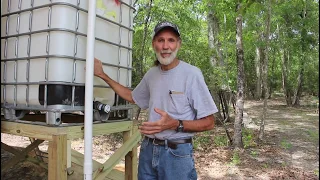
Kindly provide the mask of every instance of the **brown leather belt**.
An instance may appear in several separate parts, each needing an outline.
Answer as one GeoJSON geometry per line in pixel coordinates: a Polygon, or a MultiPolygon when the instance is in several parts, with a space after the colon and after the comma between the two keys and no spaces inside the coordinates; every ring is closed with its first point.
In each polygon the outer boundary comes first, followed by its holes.
{"type": "MultiPolygon", "coordinates": [[[[192,143],[192,138],[190,138],[188,139],[172,140],[167,140],[167,145],[169,148],[173,149],[177,149],[177,145],[179,144],[192,143]]],[[[146,141],[147,139],[148,141],[153,143],[154,145],[165,146],[165,142],[166,140],[162,140],[154,138],[145,137],[146,141]]]]}

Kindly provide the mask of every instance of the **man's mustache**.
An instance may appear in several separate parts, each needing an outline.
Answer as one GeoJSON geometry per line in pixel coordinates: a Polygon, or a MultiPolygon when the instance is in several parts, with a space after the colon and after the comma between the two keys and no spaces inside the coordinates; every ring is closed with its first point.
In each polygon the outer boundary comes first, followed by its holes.
{"type": "Polygon", "coordinates": [[[162,50],[164,51],[160,51],[160,53],[172,53],[172,51],[168,50],[162,50]]]}

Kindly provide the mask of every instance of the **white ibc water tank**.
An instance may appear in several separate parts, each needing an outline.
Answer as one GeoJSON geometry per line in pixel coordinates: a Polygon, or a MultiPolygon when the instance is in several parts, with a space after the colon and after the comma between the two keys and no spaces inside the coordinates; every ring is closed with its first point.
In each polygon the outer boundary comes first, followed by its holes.
{"type": "MultiPolygon", "coordinates": [[[[88,0],[3,0],[2,5],[1,30],[1,108],[35,110],[45,110],[60,109],[72,111],[83,109],[84,105],[86,42],[88,0]]],[[[133,13],[132,0],[97,0],[97,12],[95,33],[96,37],[95,44],[95,57],[102,61],[104,70],[110,77],[124,86],[131,87],[133,13]]],[[[94,77],[94,100],[111,105],[116,105],[114,92],[102,79],[94,77]]]]}

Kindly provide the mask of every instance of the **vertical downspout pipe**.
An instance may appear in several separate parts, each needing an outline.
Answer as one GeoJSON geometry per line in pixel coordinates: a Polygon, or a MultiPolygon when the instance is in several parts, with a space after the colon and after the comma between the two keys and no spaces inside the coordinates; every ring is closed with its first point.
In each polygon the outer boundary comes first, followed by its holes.
{"type": "Polygon", "coordinates": [[[83,164],[84,170],[84,180],[92,180],[93,169],[92,166],[92,135],[93,113],[93,87],[94,65],[94,55],[95,33],[95,28],[96,6],[96,0],[89,0],[88,17],[87,36],[86,59],[86,68],[85,91],[85,108],[84,137],[84,166],[83,164]]]}
{"type": "Polygon", "coordinates": [[[4,0],[1,0],[1,16],[2,14],[2,7],[3,9],[2,1],[4,0]]]}

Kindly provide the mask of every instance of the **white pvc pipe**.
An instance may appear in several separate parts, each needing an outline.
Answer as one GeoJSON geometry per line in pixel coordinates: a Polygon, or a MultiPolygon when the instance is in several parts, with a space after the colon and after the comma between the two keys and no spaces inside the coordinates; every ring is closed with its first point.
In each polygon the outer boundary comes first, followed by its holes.
{"type": "Polygon", "coordinates": [[[2,0],[1,1],[1,14],[2,16],[2,11],[3,5],[2,4],[2,0]]]}
{"type": "Polygon", "coordinates": [[[94,53],[95,31],[95,27],[96,5],[96,0],[89,0],[88,3],[89,3],[88,14],[87,38],[86,57],[86,69],[85,92],[85,109],[84,136],[84,166],[83,164],[84,170],[84,180],[92,180],[93,169],[92,166],[92,135],[93,113],[93,87],[94,65],[94,53]]]}

